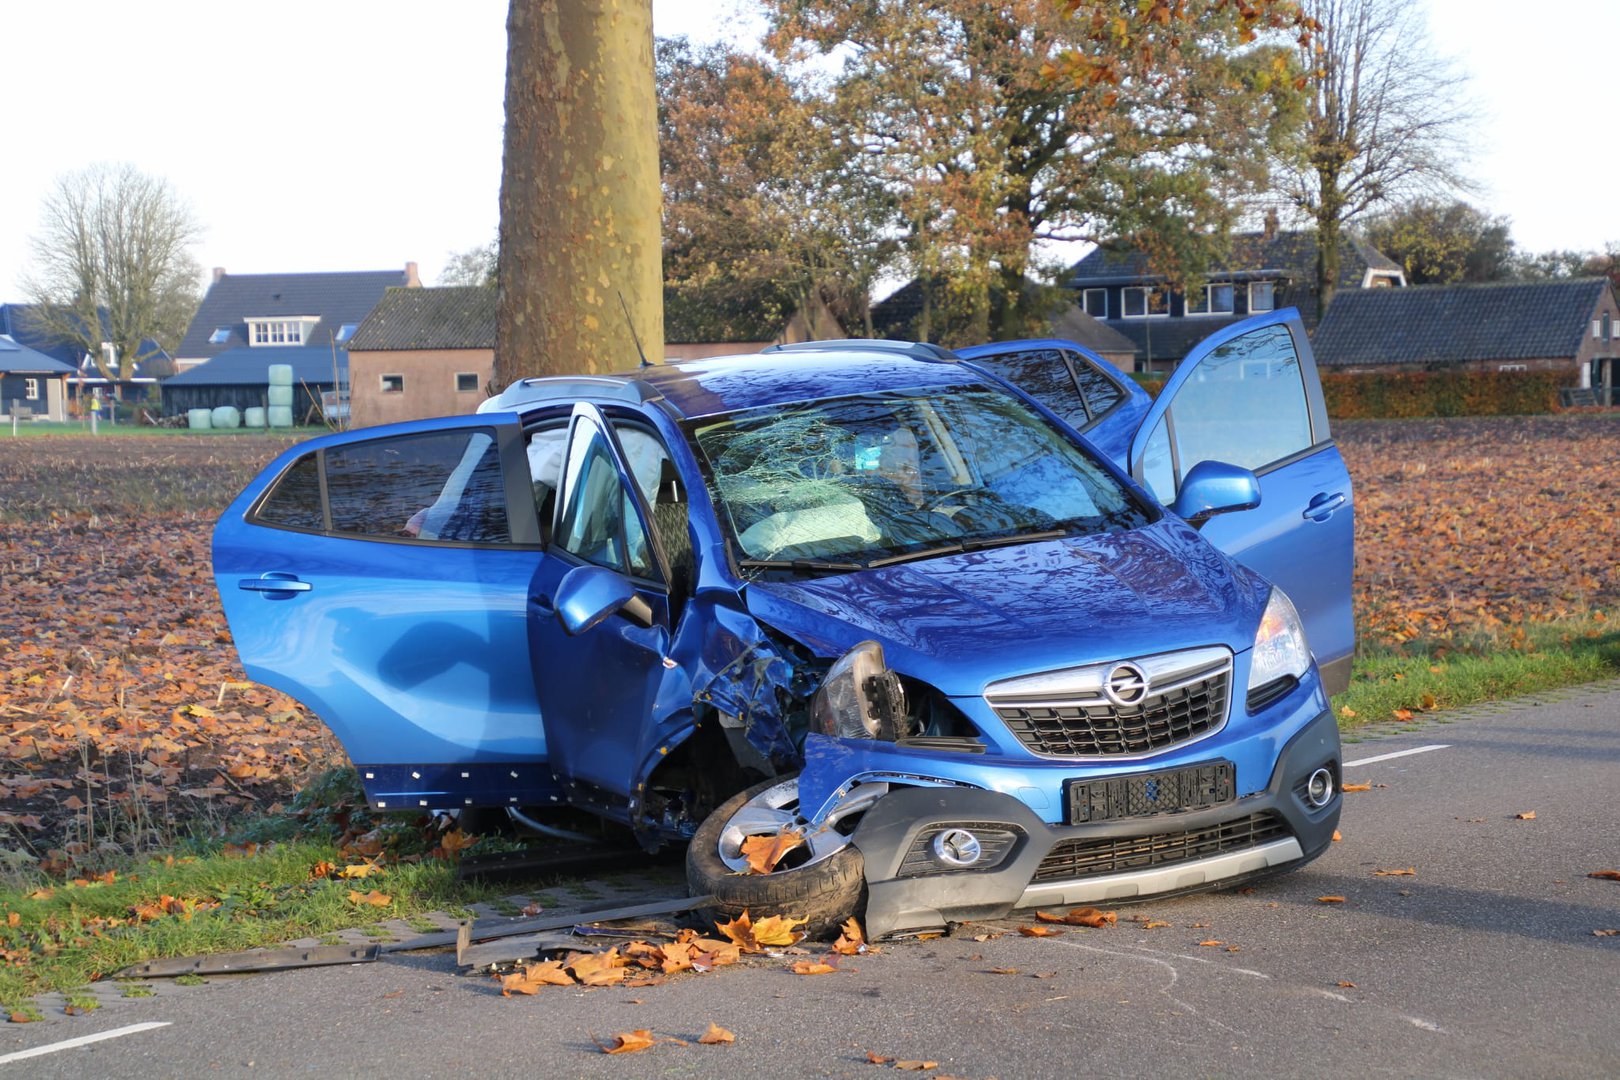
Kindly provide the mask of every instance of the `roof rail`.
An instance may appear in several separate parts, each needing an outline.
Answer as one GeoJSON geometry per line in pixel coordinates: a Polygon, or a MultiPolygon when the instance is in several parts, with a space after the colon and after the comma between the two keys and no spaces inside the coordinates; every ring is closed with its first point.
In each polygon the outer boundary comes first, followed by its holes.
{"type": "Polygon", "coordinates": [[[839,340],[822,340],[772,345],[764,349],[763,353],[799,352],[877,351],[926,360],[954,361],[959,358],[950,351],[931,343],[899,341],[884,339],[843,339],[839,340]]]}
{"type": "Polygon", "coordinates": [[[569,401],[592,398],[644,403],[661,399],[664,395],[654,387],[638,379],[609,376],[546,376],[522,379],[510,385],[498,395],[484,403],[479,411],[507,411],[552,400],[569,401]]]}

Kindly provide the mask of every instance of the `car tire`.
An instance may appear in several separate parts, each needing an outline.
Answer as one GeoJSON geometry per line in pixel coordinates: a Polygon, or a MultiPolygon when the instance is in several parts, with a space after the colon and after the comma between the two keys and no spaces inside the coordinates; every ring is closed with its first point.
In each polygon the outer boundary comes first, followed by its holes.
{"type": "Polygon", "coordinates": [[[688,886],[693,896],[713,895],[715,899],[707,908],[714,917],[729,921],[747,911],[753,921],[773,915],[807,920],[803,928],[810,940],[831,936],[844,921],[863,912],[865,900],[864,860],[858,848],[847,842],[830,854],[801,865],[781,867],[769,874],[738,873],[721,858],[722,837],[734,817],[757,798],[785,783],[780,777],[751,786],[723,803],[700,826],[689,844],[686,861],[688,886]]]}

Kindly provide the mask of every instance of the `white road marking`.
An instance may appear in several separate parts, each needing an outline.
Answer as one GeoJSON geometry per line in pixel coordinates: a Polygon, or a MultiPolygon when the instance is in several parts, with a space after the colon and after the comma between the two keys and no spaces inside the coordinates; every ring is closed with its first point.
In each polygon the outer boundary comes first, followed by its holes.
{"type": "Polygon", "coordinates": [[[1357,760],[1344,762],[1343,767],[1350,767],[1368,764],[1448,748],[1451,744],[1434,744],[1357,760]]]}
{"type": "Polygon", "coordinates": [[[94,1034],[82,1036],[22,1051],[14,1052],[0,1057],[0,1065],[79,1047],[106,1040],[166,1026],[170,1026],[170,1022],[144,1022],[94,1034]]]}

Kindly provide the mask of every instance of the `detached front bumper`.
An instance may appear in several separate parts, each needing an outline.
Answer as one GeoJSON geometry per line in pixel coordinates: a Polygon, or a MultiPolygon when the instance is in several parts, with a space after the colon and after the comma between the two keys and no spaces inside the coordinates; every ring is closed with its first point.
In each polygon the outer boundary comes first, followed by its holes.
{"type": "Polygon", "coordinates": [[[866,813],[852,839],[863,855],[869,893],[866,920],[868,936],[939,928],[950,922],[999,917],[1019,908],[1122,902],[1236,884],[1244,879],[1302,865],[1326,850],[1340,815],[1340,739],[1332,713],[1324,710],[1284,746],[1266,789],[1208,809],[1117,818],[1087,825],[1048,825],[1017,799],[998,792],[962,787],[893,789],[866,813]],[[934,840],[956,829],[973,835],[979,857],[956,869],[940,855],[934,840]],[[1335,796],[1321,809],[1312,809],[1303,794],[1310,773],[1326,765],[1335,777],[1335,796]]]}

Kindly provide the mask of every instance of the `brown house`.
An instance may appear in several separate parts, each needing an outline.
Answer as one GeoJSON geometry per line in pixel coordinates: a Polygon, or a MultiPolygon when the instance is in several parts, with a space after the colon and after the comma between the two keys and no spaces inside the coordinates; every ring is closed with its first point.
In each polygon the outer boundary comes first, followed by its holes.
{"type": "Polygon", "coordinates": [[[1608,278],[1585,278],[1557,281],[1417,287],[1392,290],[1355,290],[1340,293],[1312,337],[1313,352],[1322,369],[1346,372],[1453,370],[1498,372],[1551,371],[1566,373],[1569,388],[1594,391],[1599,404],[1614,404],[1620,396],[1620,306],[1608,278]]]}
{"type": "Polygon", "coordinates": [[[493,373],[497,291],[490,286],[389,289],[357,329],[349,343],[351,426],[362,427],[436,416],[473,413],[487,396],[493,373]]]}

